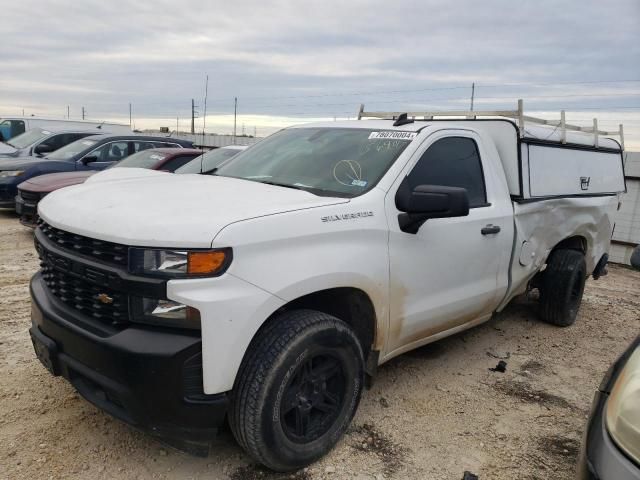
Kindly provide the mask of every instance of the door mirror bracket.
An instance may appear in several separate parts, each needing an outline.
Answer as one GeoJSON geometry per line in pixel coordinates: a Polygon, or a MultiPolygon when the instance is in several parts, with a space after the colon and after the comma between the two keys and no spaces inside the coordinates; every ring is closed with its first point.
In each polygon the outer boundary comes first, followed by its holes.
{"type": "Polygon", "coordinates": [[[467,190],[459,187],[432,185],[419,185],[411,190],[407,176],[396,193],[395,201],[397,209],[403,212],[398,215],[399,228],[404,232],[416,234],[424,222],[431,218],[445,218],[467,216],[469,212],[469,200],[467,190]]]}

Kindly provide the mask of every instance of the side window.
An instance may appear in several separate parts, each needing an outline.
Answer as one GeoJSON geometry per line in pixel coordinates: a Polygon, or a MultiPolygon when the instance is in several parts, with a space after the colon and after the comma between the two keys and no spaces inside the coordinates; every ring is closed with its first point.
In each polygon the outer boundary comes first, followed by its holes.
{"type": "Polygon", "coordinates": [[[42,144],[50,147],[52,152],[68,144],[72,140],[69,140],[70,134],[57,134],[59,135],[54,135],[45,140],[42,144]]]}
{"type": "Polygon", "coordinates": [[[178,168],[184,165],[190,161],[198,155],[190,155],[184,156],[175,157],[168,161],[162,165],[161,169],[166,171],[173,172],[178,168]]]}
{"type": "Polygon", "coordinates": [[[478,207],[487,205],[485,182],[478,148],[474,140],[464,137],[448,137],[435,141],[425,152],[414,167],[409,175],[409,182],[412,190],[419,185],[431,185],[448,186],[465,188],[469,194],[469,207],[478,207]]]}
{"type": "Polygon", "coordinates": [[[137,152],[157,147],[157,145],[152,142],[148,141],[135,141],[133,142],[134,148],[134,152],[137,152]]]}
{"type": "Polygon", "coordinates": [[[16,136],[25,132],[26,130],[25,126],[25,122],[20,120],[12,120],[11,123],[11,137],[16,136]]]}
{"type": "Polygon", "coordinates": [[[127,142],[112,142],[103,145],[92,151],[86,156],[96,156],[98,162],[111,162],[118,161],[128,156],[128,146],[127,142]]]}

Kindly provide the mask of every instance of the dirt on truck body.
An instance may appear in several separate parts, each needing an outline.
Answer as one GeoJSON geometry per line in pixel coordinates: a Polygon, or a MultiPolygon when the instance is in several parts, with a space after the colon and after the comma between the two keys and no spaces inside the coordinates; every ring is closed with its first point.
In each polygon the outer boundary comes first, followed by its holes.
{"type": "Polygon", "coordinates": [[[208,458],[197,458],[178,452],[110,417],[81,398],[67,381],[50,375],[36,358],[27,332],[31,324],[28,282],[39,266],[30,229],[20,226],[15,215],[0,211],[0,479],[148,479],[196,478],[235,479],[316,479],[331,478],[386,479],[461,478],[466,470],[484,479],[573,479],[578,448],[593,394],[609,365],[640,331],[640,272],[617,266],[609,266],[609,275],[596,282],[589,279],[576,324],[563,330],[538,320],[535,302],[520,297],[495,318],[478,327],[397,357],[380,368],[374,387],[367,392],[347,434],[326,458],[294,474],[275,474],[253,464],[233,440],[231,434],[225,431],[208,458]],[[501,360],[507,363],[505,372],[491,371],[501,360]]]}

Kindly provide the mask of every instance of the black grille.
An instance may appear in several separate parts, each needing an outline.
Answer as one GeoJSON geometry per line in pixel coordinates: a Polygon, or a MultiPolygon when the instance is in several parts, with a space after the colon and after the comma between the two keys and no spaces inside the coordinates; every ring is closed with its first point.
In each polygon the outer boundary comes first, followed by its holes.
{"type": "Polygon", "coordinates": [[[42,276],[50,292],[65,304],[88,316],[95,318],[102,322],[117,326],[128,323],[129,316],[128,311],[128,295],[88,283],[87,281],[52,267],[45,262],[41,262],[42,276]]]}
{"type": "Polygon", "coordinates": [[[19,196],[24,200],[27,202],[31,203],[35,203],[39,202],[39,201],[43,195],[42,193],[36,192],[27,191],[23,190],[19,190],[19,196]]]}
{"type": "Polygon", "coordinates": [[[123,266],[128,266],[128,247],[120,244],[94,239],[71,233],[55,228],[40,219],[38,222],[38,226],[44,235],[46,236],[60,248],[108,263],[123,266]]]}

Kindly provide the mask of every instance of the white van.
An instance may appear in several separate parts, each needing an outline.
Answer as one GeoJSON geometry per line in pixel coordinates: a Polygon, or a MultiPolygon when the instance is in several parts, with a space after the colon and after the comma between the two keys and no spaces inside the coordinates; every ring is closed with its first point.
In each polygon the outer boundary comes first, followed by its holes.
{"type": "Polygon", "coordinates": [[[36,128],[64,130],[83,131],[89,130],[95,128],[97,133],[130,134],[131,130],[130,125],[103,122],[87,121],[83,120],[81,121],[62,119],[53,119],[33,117],[0,117],[0,141],[4,142],[31,129],[36,128]]]}

